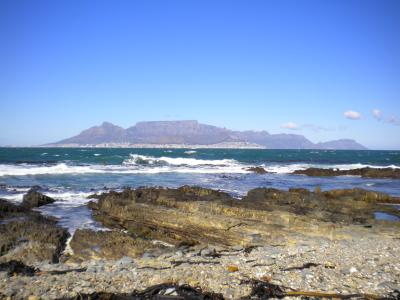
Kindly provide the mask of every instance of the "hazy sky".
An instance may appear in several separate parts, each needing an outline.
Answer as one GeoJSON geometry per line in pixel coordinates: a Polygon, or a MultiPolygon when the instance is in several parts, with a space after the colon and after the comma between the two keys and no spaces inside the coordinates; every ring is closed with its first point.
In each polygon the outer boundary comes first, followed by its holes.
{"type": "Polygon", "coordinates": [[[1,0],[0,5],[0,144],[32,145],[56,141],[76,134],[82,130],[106,120],[125,127],[144,120],[196,119],[204,123],[236,129],[265,129],[272,133],[282,132],[303,134],[314,142],[343,138],[353,138],[373,149],[400,149],[400,1],[373,0],[296,1],[217,1],[148,1],[99,1],[37,1],[1,0]]]}

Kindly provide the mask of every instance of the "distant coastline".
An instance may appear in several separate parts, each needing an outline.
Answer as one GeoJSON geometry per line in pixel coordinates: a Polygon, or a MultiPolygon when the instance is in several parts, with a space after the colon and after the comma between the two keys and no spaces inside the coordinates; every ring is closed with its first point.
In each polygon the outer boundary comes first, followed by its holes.
{"type": "Polygon", "coordinates": [[[221,143],[205,145],[191,144],[163,144],[135,143],[111,143],[89,144],[77,144],[73,143],[69,144],[48,144],[35,147],[43,147],[66,148],[151,148],[157,148],[180,149],[268,149],[260,145],[254,143],[240,142],[224,142],[226,143],[221,143]]]}
{"type": "Polygon", "coordinates": [[[314,143],[302,135],[296,134],[271,134],[266,131],[237,131],[211,125],[202,124],[195,120],[180,120],[176,121],[150,121],[138,122],[135,125],[125,129],[109,122],[104,122],[98,126],[94,126],[83,131],[77,135],[57,142],[49,143],[43,146],[60,147],[84,147],[107,148],[206,148],[216,149],[218,148],[239,149],[309,149],[366,150],[367,148],[356,141],[352,139],[341,139],[328,141],[324,142],[314,143]]]}

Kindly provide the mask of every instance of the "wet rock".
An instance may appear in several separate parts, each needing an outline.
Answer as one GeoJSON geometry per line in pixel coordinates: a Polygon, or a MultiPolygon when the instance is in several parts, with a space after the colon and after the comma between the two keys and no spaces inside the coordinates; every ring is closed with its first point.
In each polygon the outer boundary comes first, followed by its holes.
{"type": "Polygon", "coordinates": [[[264,174],[268,173],[264,168],[260,167],[249,167],[251,168],[247,168],[247,170],[253,172],[257,174],[264,174]]]}
{"type": "Polygon", "coordinates": [[[42,188],[42,187],[38,185],[35,185],[31,187],[28,192],[35,191],[33,192],[37,192],[43,189],[42,188]]]}
{"type": "Polygon", "coordinates": [[[322,192],[312,192],[305,189],[289,189],[289,191],[285,191],[269,188],[257,188],[248,192],[242,201],[238,201],[238,206],[269,211],[280,211],[283,213],[289,212],[301,216],[306,216],[314,220],[336,223],[347,224],[362,224],[374,222],[374,213],[381,210],[396,215],[400,214],[398,210],[388,206],[379,204],[379,202],[387,202],[396,201],[396,198],[383,193],[376,192],[359,189],[351,189],[333,190],[322,192]]]}
{"type": "Polygon", "coordinates": [[[20,213],[26,212],[28,210],[27,209],[18,205],[12,203],[6,200],[2,199],[0,199],[0,220],[5,219],[9,219],[13,217],[20,216],[22,215],[20,213]]]}
{"type": "Polygon", "coordinates": [[[310,176],[316,176],[320,177],[325,176],[339,176],[348,175],[359,176],[367,178],[389,178],[400,179],[400,169],[394,168],[374,168],[366,167],[362,168],[347,170],[343,170],[328,168],[330,169],[320,168],[310,168],[303,170],[297,170],[292,173],[295,174],[302,174],[310,176]]]}
{"type": "Polygon", "coordinates": [[[22,262],[28,264],[40,261],[45,261],[53,263],[58,262],[60,254],[64,248],[67,239],[69,235],[67,230],[58,226],[56,220],[44,217],[35,212],[24,212],[23,217],[11,219],[9,222],[0,224],[0,261],[3,262],[14,259],[22,262]]]}
{"type": "Polygon", "coordinates": [[[224,298],[221,293],[205,292],[199,288],[195,288],[190,286],[186,284],[181,286],[167,283],[168,284],[160,284],[149,287],[141,291],[135,291],[130,293],[118,294],[102,292],[90,294],[85,294],[79,292],[79,297],[65,298],[66,299],[83,299],[81,300],[98,299],[104,300],[119,299],[133,300],[142,299],[156,299],[165,300],[170,299],[205,300],[223,300],[224,298]]]}
{"type": "Polygon", "coordinates": [[[69,235],[66,229],[59,227],[56,219],[42,216],[37,212],[31,211],[29,205],[17,205],[0,199],[0,262],[5,262],[9,260],[17,260],[27,264],[40,261],[58,262],[60,254],[64,248],[65,242],[69,235]]]}
{"type": "Polygon", "coordinates": [[[21,205],[21,206],[26,208],[28,209],[41,206],[55,202],[56,201],[52,198],[42,194],[35,189],[33,189],[23,196],[23,201],[21,205]]]}
{"type": "Polygon", "coordinates": [[[128,234],[118,231],[95,231],[87,229],[80,229],[75,232],[70,243],[70,246],[73,252],[73,259],[86,260],[90,259],[95,260],[106,259],[117,260],[121,263],[127,262],[129,258],[127,257],[137,257],[142,255],[145,249],[150,249],[158,247],[148,241],[139,238],[137,239],[133,238],[128,234]]]}

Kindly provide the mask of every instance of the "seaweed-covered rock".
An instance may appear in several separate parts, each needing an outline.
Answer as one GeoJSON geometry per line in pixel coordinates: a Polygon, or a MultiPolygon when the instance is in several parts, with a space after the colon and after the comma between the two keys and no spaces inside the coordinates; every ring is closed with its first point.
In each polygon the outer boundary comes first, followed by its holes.
{"type": "Polygon", "coordinates": [[[0,199],[0,219],[1,219],[13,213],[19,213],[27,211],[27,209],[18,205],[12,203],[6,200],[2,199],[0,199]]]}
{"type": "Polygon", "coordinates": [[[396,168],[376,168],[367,167],[363,168],[353,169],[347,170],[343,170],[328,168],[310,168],[303,170],[297,170],[292,173],[295,174],[302,174],[310,176],[316,176],[320,177],[331,176],[339,176],[348,175],[359,176],[367,178],[389,178],[400,179],[400,169],[396,168]]]}
{"type": "Polygon", "coordinates": [[[0,261],[17,260],[27,264],[33,263],[38,261],[57,262],[60,254],[64,247],[68,234],[67,230],[57,226],[56,221],[42,216],[37,212],[25,212],[19,215],[14,214],[3,220],[0,224],[0,261]]]}
{"type": "Polygon", "coordinates": [[[142,239],[137,239],[133,238],[128,234],[118,231],[95,231],[88,229],[79,229],[74,234],[70,243],[70,246],[73,252],[73,257],[79,260],[83,260],[94,259],[92,260],[105,259],[116,260],[125,257],[136,257],[142,255],[146,249],[157,248],[150,241],[146,241],[142,239]]]}
{"type": "Polygon", "coordinates": [[[3,263],[0,263],[0,272],[7,272],[8,277],[9,276],[16,275],[34,276],[35,274],[38,270],[19,261],[13,260],[8,261],[3,263]]]}
{"type": "Polygon", "coordinates": [[[374,215],[375,211],[385,211],[399,216],[399,211],[389,206],[379,204],[379,202],[390,202],[397,201],[397,198],[382,193],[358,189],[345,189],[333,190],[322,192],[311,192],[305,189],[290,189],[286,191],[270,188],[257,188],[249,191],[247,195],[237,205],[243,207],[271,211],[277,211],[293,213],[293,214],[306,216],[311,219],[326,222],[349,224],[362,224],[374,221],[374,215]]]}
{"type": "Polygon", "coordinates": [[[268,173],[264,168],[260,167],[250,167],[248,168],[247,169],[247,170],[253,172],[257,174],[264,174],[268,173]]]}
{"type": "MultiPolygon", "coordinates": [[[[99,300],[114,300],[112,299],[125,300],[154,299],[163,300],[225,300],[222,294],[218,293],[202,291],[199,287],[192,287],[188,285],[180,285],[168,283],[164,283],[153,286],[151,286],[141,291],[135,291],[131,293],[117,294],[109,293],[105,292],[101,292],[89,294],[79,294],[79,298],[79,299],[84,300],[98,299],[99,300]]],[[[78,297],[74,297],[70,298],[63,298],[66,300],[73,300],[78,299],[78,297]]]]}
{"type": "Polygon", "coordinates": [[[52,198],[42,194],[34,189],[33,189],[23,196],[23,201],[21,205],[22,206],[29,209],[30,208],[38,207],[55,202],[56,201],[52,198]]]}
{"type": "Polygon", "coordinates": [[[69,235],[67,230],[58,226],[56,219],[43,216],[38,212],[32,211],[31,208],[53,202],[55,200],[32,190],[24,197],[24,201],[20,206],[4,200],[0,199],[0,262],[15,260],[28,264],[40,261],[57,262],[69,235]]]}
{"type": "Polygon", "coordinates": [[[98,196],[98,202],[90,202],[94,218],[106,226],[125,230],[137,237],[150,240],[160,240],[175,245],[211,244],[225,246],[249,246],[275,242],[283,242],[294,236],[305,235],[339,238],[351,237],[353,231],[341,227],[345,225],[354,225],[375,224],[374,211],[381,211],[399,215],[399,211],[388,206],[376,203],[382,199],[392,200],[389,195],[360,190],[342,190],[323,192],[313,192],[303,189],[292,189],[285,191],[274,189],[261,188],[252,190],[241,200],[234,199],[225,193],[197,187],[184,186],[178,189],[150,188],[129,189],[122,192],[111,192],[98,196]]]}

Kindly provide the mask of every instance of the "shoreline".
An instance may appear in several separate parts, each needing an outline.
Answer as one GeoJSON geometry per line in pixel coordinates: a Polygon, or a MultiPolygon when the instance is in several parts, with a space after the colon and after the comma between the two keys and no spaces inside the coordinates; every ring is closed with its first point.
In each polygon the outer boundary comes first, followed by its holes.
{"type": "Polygon", "coordinates": [[[42,247],[61,238],[65,249],[66,236],[57,234],[59,226],[29,208],[34,205],[51,203],[52,200],[35,191],[29,192],[21,206],[0,202],[1,232],[11,227],[33,232],[25,243],[19,245],[0,257],[0,264],[15,258],[39,270],[31,276],[19,275],[12,276],[0,271],[0,288],[4,298],[26,299],[30,296],[42,299],[71,298],[88,299],[97,293],[103,292],[120,295],[138,292],[165,283],[171,293],[178,293],[180,286],[186,284],[204,292],[220,294],[223,299],[239,299],[251,295],[254,284],[271,285],[297,291],[348,294],[373,294],[381,297],[388,296],[400,287],[400,222],[374,220],[372,213],[378,209],[400,215],[400,211],[378,204],[383,199],[392,199],[385,194],[360,190],[346,190],[310,191],[292,188],[288,191],[260,188],[249,191],[246,198],[237,201],[224,192],[196,187],[184,186],[178,189],[169,188],[142,188],[117,192],[112,191],[90,197],[93,201],[88,204],[95,219],[109,229],[105,231],[78,229],[72,237],[69,246],[73,254],[59,252],[57,261],[51,261],[42,247]],[[51,233],[52,238],[39,241],[35,229],[45,236],[51,233]],[[24,256],[24,249],[30,249],[30,256],[24,256]]]}

